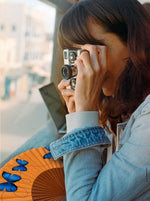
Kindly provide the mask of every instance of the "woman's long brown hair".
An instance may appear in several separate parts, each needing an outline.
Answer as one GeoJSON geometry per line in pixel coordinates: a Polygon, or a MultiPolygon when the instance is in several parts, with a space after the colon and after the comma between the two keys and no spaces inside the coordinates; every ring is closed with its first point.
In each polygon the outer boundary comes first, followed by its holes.
{"type": "Polygon", "coordinates": [[[65,15],[62,20],[60,24],[58,35],[58,39],[60,44],[62,48],[73,48],[74,44],[90,44],[103,45],[98,41],[93,38],[89,33],[87,23],[90,18],[94,23],[102,25],[106,31],[118,35],[121,40],[128,46],[130,56],[127,60],[125,69],[120,76],[117,83],[114,95],[109,97],[104,95],[102,91],[100,98],[99,105],[101,113],[101,121],[102,125],[107,128],[108,121],[111,126],[111,130],[116,134],[116,124],[123,121],[130,116],[141,103],[150,92],[150,21],[150,16],[141,4],[136,0],[86,0],[78,3],[73,6],[65,15]]]}

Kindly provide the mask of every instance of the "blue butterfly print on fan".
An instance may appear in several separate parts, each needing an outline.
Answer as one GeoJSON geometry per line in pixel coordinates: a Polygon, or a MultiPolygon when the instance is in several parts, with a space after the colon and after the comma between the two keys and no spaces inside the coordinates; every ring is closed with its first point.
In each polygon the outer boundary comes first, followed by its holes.
{"type": "Polygon", "coordinates": [[[50,147],[45,147],[45,149],[46,149],[50,152],[48,153],[43,156],[44,159],[51,159],[52,155],[51,155],[50,151],[50,147]]]}
{"type": "Polygon", "coordinates": [[[16,161],[19,165],[20,166],[16,166],[11,169],[15,171],[20,171],[18,170],[23,171],[27,171],[27,168],[24,166],[28,164],[28,161],[23,160],[19,159],[16,159],[16,161]]]}
{"type": "Polygon", "coordinates": [[[2,176],[7,182],[3,183],[0,183],[0,191],[2,191],[6,189],[7,192],[15,192],[17,190],[17,186],[14,184],[13,183],[18,181],[22,178],[18,175],[13,174],[15,175],[11,175],[11,173],[4,172],[3,171],[2,176]]]}

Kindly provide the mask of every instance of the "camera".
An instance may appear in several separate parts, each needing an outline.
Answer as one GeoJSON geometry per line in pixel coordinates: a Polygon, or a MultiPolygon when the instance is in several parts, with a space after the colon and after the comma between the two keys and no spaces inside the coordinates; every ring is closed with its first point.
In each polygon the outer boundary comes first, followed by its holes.
{"type": "Polygon", "coordinates": [[[79,57],[81,50],[79,49],[75,50],[73,49],[64,49],[63,51],[64,61],[64,65],[62,66],[61,73],[63,78],[67,80],[71,79],[70,80],[71,89],[75,89],[76,81],[77,69],[78,68],[74,66],[74,63],[78,55],[79,57]]]}

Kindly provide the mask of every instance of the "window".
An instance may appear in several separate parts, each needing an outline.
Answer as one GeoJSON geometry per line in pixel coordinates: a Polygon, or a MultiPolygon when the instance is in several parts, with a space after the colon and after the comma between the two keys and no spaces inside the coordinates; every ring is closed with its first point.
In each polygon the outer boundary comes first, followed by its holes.
{"type": "Polygon", "coordinates": [[[25,51],[24,60],[28,60],[29,54],[26,52],[25,51]]]}
{"type": "Polygon", "coordinates": [[[49,36],[53,35],[55,18],[55,8],[47,5],[37,0],[24,1],[16,0],[3,0],[3,4],[0,4],[0,8],[1,18],[5,19],[4,23],[0,25],[0,30],[4,30],[6,25],[11,29],[6,29],[4,34],[1,32],[0,39],[0,105],[0,163],[30,138],[37,133],[38,130],[45,125],[48,119],[48,113],[41,96],[39,92],[39,88],[44,85],[49,83],[50,79],[50,72],[52,56],[53,46],[49,44],[53,43],[52,38],[49,36]],[[32,34],[36,32],[37,38],[32,34]],[[24,6],[28,7],[25,11],[24,6]],[[49,40],[46,40],[48,36],[49,40]]]}
{"type": "Polygon", "coordinates": [[[0,27],[1,30],[4,30],[5,26],[2,24],[0,27]]]}
{"type": "Polygon", "coordinates": [[[26,38],[27,37],[29,36],[29,32],[27,30],[25,33],[26,38]]]}
{"type": "Polygon", "coordinates": [[[16,31],[16,26],[14,24],[12,27],[12,31],[16,31]]]}

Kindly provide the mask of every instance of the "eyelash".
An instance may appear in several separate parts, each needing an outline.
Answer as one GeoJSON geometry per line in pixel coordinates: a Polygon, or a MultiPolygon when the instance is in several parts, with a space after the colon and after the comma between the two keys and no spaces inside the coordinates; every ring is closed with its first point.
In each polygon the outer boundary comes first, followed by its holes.
{"type": "Polygon", "coordinates": [[[101,42],[94,42],[90,44],[96,45],[105,46],[107,45],[101,42]]]}
{"type": "Polygon", "coordinates": [[[98,43],[97,45],[105,46],[107,45],[103,43],[98,43]]]}

